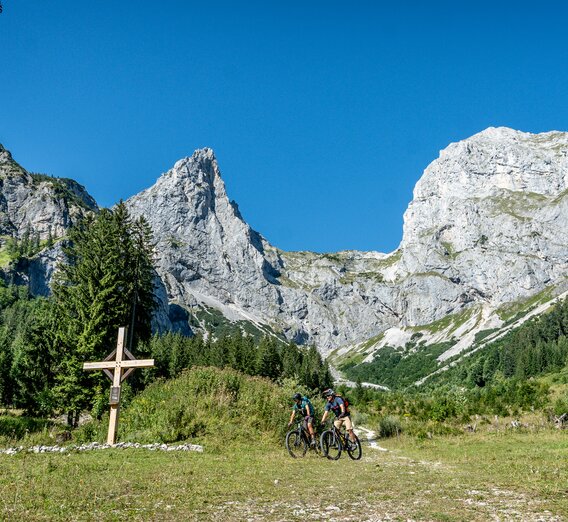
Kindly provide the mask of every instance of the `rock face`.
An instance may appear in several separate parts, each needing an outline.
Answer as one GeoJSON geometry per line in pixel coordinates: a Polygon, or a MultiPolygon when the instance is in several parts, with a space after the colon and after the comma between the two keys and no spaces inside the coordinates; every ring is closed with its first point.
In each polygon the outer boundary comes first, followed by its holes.
{"type": "Polygon", "coordinates": [[[524,298],[548,285],[560,283],[567,276],[568,216],[567,186],[568,182],[568,134],[556,132],[534,135],[505,128],[491,128],[466,140],[449,146],[427,169],[415,188],[413,200],[405,215],[400,269],[402,274],[414,275],[412,284],[405,286],[401,309],[410,325],[428,323],[471,302],[480,302],[495,306],[524,298]],[[415,276],[419,273],[430,274],[420,286],[415,276]]]}
{"type": "Polygon", "coordinates": [[[415,188],[414,198],[404,216],[404,233],[400,248],[390,254],[349,251],[330,254],[278,251],[244,222],[235,203],[228,199],[213,152],[209,149],[197,150],[192,157],[180,160],[149,189],[126,201],[133,214],[147,217],[159,242],[158,270],[170,301],[187,308],[200,302],[218,309],[229,319],[242,319],[270,325],[297,342],[314,342],[324,354],[340,346],[356,344],[394,327],[426,324],[479,304],[491,312],[506,303],[526,298],[550,286],[564,284],[567,272],[567,230],[568,134],[557,132],[535,135],[504,128],[491,128],[441,151],[440,157],[429,166],[415,188]]]}
{"type": "MultiPolygon", "coordinates": [[[[22,239],[26,236],[37,236],[38,240],[55,239],[65,236],[67,230],[79,219],[89,212],[96,212],[98,208],[96,203],[83,187],[73,180],[29,173],[14,161],[9,151],[0,144],[0,248],[4,249],[8,238],[22,239]]],[[[31,259],[22,259],[14,268],[3,267],[5,273],[9,271],[8,278],[18,283],[28,283],[32,292],[36,295],[46,295],[50,291],[48,286],[57,261],[62,256],[60,244],[52,248],[43,250],[31,259]]]]}
{"type": "Polygon", "coordinates": [[[70,179],[54,178],[44,175],[30,174],[12,159],[11,153],[0,144],[0,234],[20,238],[29,230],[33,233],[39,233],[41,239],[46,239],[50,233],[55,238],[64,236],[68,228],[86,212],[98,210],[97,204],[81,185],[70,179]]]}
{"type": "MultiPolygon", "coordinates": [[[[568,134],[556,132],[535,135],[504,128],[490,128],[468,139],[448,146],[426,170],[414,189],[414,197],[404,217],[404,236],[398,249],[390,254],[350,251],[327,254],[279,251],[244,221],[236,204],[228,199],[213,150],[204,148],[178,162],[152,186],[126,202],[133,216],[144,215],[153,228],[157,244],[160,309],[156,315],[157,328],[188,332],[187,316],[197,305],[202,310],[218,309],[229,321],[244,320],[279,331],[297,343],[315,343],[324,355],[337,348],[378,344],[405,343],[413,334],[406,328],[430,324],[454,313],[469,329],[500,326],[499,310],[508,303],[522,301],[546,290],[551,296],[567,289],[568,203],[568,134]]],[[[83,188],[72,181],[27,174],[0,145],[0,235],[21,237],[29,226],[43,237],[63,235],[71,223],[85,212],[96,211],[96,204],[83,188]]],[[[44,252],[27,268],[36,274],[28,277],[36,293],[45,293],[57,252],[44,252]]],[[[456,324],[451,335],[465,333],[465,326],[456,324]]]]}

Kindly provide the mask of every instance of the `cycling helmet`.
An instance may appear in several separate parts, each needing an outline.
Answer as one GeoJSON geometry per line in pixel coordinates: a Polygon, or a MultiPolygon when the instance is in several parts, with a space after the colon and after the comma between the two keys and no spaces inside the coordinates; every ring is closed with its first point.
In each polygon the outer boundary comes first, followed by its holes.
{"type": "Polygon", "coordinates": [[[300,393],[296,393],[295,395],[294,393],[293,400],[298,401],[302,399],[302,397],[300,393]]]}
{"type": "Polygon", "coordinates": [[[323,396],[327,398],[327,397],[334,396],[335,394],[334,390],[330,388],[328,389],[327,389],[323,392],[323,396]]]}

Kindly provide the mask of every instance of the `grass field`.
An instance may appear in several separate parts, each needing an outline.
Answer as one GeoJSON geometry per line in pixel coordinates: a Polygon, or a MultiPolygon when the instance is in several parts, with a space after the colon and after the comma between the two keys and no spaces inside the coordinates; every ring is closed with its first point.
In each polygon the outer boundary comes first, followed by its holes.
{"type": "Polygon", "coordinates": [[[64,455],[22,454],[12,457],[0,455],[0,518],[8,520],[191,520],[240,521],[349,520],[353,521],[410,520],[460,521],[465,520],[568,520],[568,432],[544,431],[539,433],[475,434],[421,441],[405,437],[377,442],[389,451],[380,451],[365,444],[363,460],[355,462],[344,457],[335,463],[312,455],[296,460],[289,457],[284,448],[266,442],[249,447],[240,444],[218,449],[205,448],[205,453],[157,453],[140,450],[120,450],[64,455]]]}

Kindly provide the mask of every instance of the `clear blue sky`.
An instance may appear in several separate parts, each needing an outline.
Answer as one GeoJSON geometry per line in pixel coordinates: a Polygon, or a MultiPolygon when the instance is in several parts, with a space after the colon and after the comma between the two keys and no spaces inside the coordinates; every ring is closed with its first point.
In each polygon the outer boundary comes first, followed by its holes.
{"type": "Polygon", "coordinates": [[[402,215],[412,197],[412,188],[426,167],[448,143],[467,137],[489,126],[508,126],[526,131],[568,130],[568,8],[565,1],[530,2],[378,1],[193,2],[189,1],[50,1],[2,0],[4,11],[0,16],[0,140],[28,170],[73,178],[84,184],[101,205],[108,206],[149,186],[177,160],[206,145],[215,149],[230,197],[237,201],[246,220],[276,246],[289,250],[333,251],[347,249],[390,251],[397,247],[402,235],[402,215]]]}

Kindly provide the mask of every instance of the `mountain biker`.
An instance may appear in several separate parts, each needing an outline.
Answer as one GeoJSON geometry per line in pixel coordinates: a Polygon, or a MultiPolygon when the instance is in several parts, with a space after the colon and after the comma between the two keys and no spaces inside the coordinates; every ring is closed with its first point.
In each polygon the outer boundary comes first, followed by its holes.
{"type": "Polygon", "coordinates": [[[353,429],[353,424],[350,418],[350,413],[346,407],[344,400],[339,396],[335,392],[333,389],[328,389],[323,392],[323,396],[325,397],[327,402],[321,422],[323,426],[328,416],[330,410],[335,414],[334,426],[339,430],[344,423],[350,439],[354,444],[356,441],[353,429]]]}
{"type": "Polygon", "coordinates": [[[311,440],[310,442],[311,446],[316,446],[315,434],[313,426],[314,409],[309,399],[297,392],[293,397],[294,403],[290,420],[287,426],[291,427],[296,414],[298,413],[304,417],[303,424],[303,428],[309,432],[311,440]]]}

